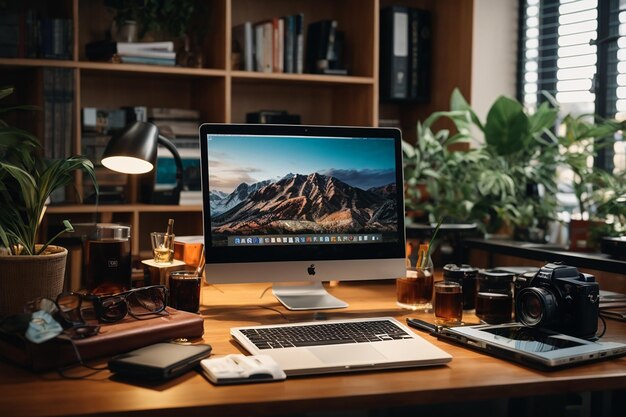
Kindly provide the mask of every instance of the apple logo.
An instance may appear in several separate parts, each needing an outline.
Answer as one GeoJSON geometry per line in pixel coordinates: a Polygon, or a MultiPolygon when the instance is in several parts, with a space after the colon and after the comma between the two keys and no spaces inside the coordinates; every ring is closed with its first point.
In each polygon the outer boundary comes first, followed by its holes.
{"type": "Polygon", "coordinates": [[[313,264],[311,264],[307,269],[308,274],[311,275],[315,275],[316,273],[315,269],[315,265],[313,264]]]}

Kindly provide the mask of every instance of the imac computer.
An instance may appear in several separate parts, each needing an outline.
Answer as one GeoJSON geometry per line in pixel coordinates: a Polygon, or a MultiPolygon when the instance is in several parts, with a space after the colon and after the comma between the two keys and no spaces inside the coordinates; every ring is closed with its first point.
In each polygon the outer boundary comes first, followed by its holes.
{"type": "Polygon", "coordinates": [[[200,129],[204,235],[206,259],[206,282],[214,283],[272,282],[275,297],[288,308],[294,310],[340,308],[348,305],[325,291],[322,281],[347,280],[394,279],[405,274],[405,239],[401,141],[399,129],[388,128],[235,124],[203,124],[200,129]]]}

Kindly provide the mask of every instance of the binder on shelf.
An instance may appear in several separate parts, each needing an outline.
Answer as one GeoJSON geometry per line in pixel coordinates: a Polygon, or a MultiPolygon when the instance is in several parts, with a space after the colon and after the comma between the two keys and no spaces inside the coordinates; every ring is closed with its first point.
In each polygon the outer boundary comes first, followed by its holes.
{"type": "Polygon", "coordinates": [[[407,98],[408,94],[409,24],[409,12],[407,7],[401,6],[390,6],[381,10],[380,19],[380,99],[384,101],[397,100],[403,100],[407,98]]]}

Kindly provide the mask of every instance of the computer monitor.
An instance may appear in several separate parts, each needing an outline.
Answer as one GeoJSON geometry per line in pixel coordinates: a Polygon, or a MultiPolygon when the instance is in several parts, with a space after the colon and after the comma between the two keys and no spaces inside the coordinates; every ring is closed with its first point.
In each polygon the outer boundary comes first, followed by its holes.
{"type": "Polygon", "coordinates": [[[401,136],[399,129],[388,128],[234,124],[203,124],[200,129],[204,235],[206,259],[206,282],[214,283],[272,282],[275,296],[289,309],[341,308],[348,305],[326,293],[321,281],[391,279],[405,275],[405,244],[401,136]]]}

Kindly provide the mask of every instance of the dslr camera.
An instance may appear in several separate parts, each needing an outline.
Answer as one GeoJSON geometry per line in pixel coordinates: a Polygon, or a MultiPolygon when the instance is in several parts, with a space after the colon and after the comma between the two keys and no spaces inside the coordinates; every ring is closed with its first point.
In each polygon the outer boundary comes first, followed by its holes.
{"type": "Polygon", "coordinates": [[[541,327],[569,335],[587,339],[595,339],[599,310],[599,286],[593,275],[580,273],[576,267],[568,266],[558,263],[548,263],[535,274],[517,281],[518,288],[515,300],[516,319],[528,327],[541,327]]]}

